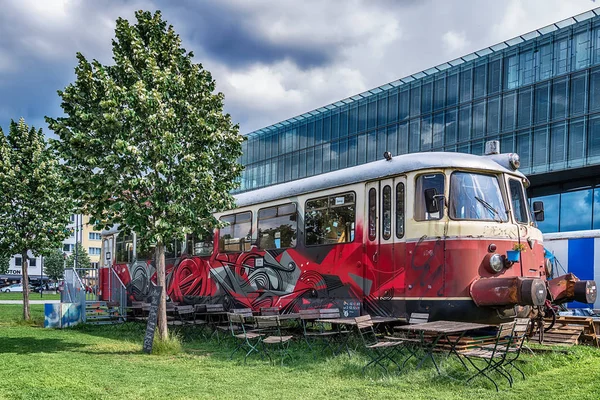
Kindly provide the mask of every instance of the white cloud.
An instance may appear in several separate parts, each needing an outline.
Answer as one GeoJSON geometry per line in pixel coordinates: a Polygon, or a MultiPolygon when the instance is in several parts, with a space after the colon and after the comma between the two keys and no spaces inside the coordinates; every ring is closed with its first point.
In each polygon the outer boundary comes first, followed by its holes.
{"type": "Polygon", "coordinates": [[[467,39],[465,32],[458,32],[452,30],[445,32],[442,36],[442,40],[445,46],[445,51],[452,53],[459,51],[464,51],[470,43],[467,39]]]}

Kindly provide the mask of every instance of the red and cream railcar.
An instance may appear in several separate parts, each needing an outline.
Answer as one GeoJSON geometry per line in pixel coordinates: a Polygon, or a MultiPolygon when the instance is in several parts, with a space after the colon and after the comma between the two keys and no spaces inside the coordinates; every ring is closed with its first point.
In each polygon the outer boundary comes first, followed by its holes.
{"type": "MultiPolygon", "coordinates": [[[[541,234],[530,211],[525,189],[529,181],[518,170],[517,154],[477,155],[431,152],[404,155],[236,195],[237,208],[217,215],[227,226],[215,232],[214,237],[203,241],[189,236],[185,242],[174,242],[167,252],[167,294],[172,300],[186,303],[223,302],[230,306],[255,308],[277,306],[285,313],[304,308],[337,306],[347,315],[369,314],[404,316],[413,312],[428,312],[431,318],[494,322],[500,319],[526,315],[549,298],[548,274],[541,234]]],[[[155,276],[150,254],[136,254],[135,238],[119,235],[116,230],[105,233],[103,246],[106,257],[106,267],[113,268],[127,287],[131,298],[143,298],[155,276]]],[[[595,283],[584,284],[585,289],[565,294],[576,278],[562,277],[556,279],[549,289],[561,292],[564,298],[588,301],[595,297],[595,283]]],[[[543,206],[536,205],[538,218],[543,218],[543,206]]]]}

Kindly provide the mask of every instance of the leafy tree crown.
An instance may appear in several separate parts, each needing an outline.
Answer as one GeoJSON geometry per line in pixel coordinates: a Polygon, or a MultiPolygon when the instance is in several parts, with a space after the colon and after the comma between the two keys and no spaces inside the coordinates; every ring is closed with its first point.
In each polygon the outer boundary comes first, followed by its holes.
{"type": "Polygon", "coordinates": [[[65,179],[61,172],[58,160],[48,148],[41,129],[29,128],[22,118],[17,122],[11,121],[7,137],[0,128],[0,254],[7,256],[22,254],[29,249],[35,256],[46,253],[47,249],[59,247],[62,241],[68,234],[65,229],[72,211],[72,202],[64,194],[65,179]]]}
{"type": "Polygon", "coordinates": [[[193,54],[182,48],[180,37],[162,20],[160,12],[137,11],[135,15],[138,22],[133,25],[121,18],[117,20],[113,50],[114,65],[105,66],[94,59],[90,64],[82,54],[77,53],[76,81],[59,92],[66,117],[46,118],[49,126],[62,140],[53,142],[68,172],[74,198],[81,199],[81,211],[102,222],[102,228],[118,223],[124,231],[135,230],[144,243],[161,242],[193,232],[203,234],[218,224],[211,212],[233,208],[233,199],[229,192],[237,186],[243,167],[236,161],[241,155],[242,137],[228,114],[223,113],[223,93],[215,93],[215,83],[210,73],[192,61],[193,54]]]}

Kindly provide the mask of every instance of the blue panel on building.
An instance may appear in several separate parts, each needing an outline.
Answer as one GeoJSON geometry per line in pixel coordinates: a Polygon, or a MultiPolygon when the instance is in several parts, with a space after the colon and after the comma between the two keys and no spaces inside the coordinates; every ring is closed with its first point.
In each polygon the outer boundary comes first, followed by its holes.
{"type": "MultiPolygon", "coordinates": [[[[568,242],[568,272],[572,273],[580,279],[583,280],[594,280],[594,238],[581,238],[579,239],[570,239],[568,242]]],[[[572,302],[567,304],[569,308],[575,308],[590,307],[586,304],[577,302],[572,302]]]]}

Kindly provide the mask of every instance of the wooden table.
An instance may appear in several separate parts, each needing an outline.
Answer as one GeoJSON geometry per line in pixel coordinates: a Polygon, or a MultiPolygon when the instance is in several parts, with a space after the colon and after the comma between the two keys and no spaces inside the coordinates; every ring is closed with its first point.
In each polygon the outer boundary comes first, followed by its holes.
{"type": "Polygon", "coordinates": [[[419,334],[421,339],[421,344],[426,351],[425,355],[420,361],[416,368],[419,369],[427,358],[431,359],[438,373],[441,374],[440,370],[433,356],[433,353],[439,341],[443,338],[449,345],[448,356],[453,354],[456,355],[465,368],[468,369],[460,355],[456,350],[456,347],[466,332],[481,329],[488,328],[492,325],[475,323],[454,321],[443,321],[438,321],[416,324],[399,326],[395,327],[396,330],[405,331],[411,331],[419,334]],[[429,342],[425,340],[425,334],[431,334],[435,335],[433,341],[429,342]],[[455,340],[450,339],[449,335],[458,335],[455,340]]]}

